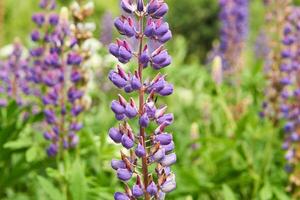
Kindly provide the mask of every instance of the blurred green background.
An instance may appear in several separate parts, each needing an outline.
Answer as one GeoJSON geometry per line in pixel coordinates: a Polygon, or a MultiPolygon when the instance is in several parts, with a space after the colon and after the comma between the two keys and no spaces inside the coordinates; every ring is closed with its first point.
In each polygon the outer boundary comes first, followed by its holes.
{"type": "MultiPolygon", "coordinates": [[[[178,162],[173,168],[175,172],[177,181],[177,190],[168,195],[167,200],[270,200],[277,199],[282,200],[291,199],[285,189],[288,181],[288,176],[284,170],[284,153],[281,149],[283,135],[279,127],[273,127],[269,122],[261,120],[258,115],[263,98],[264,83],[263,66],[263,61],[256,58],[253,50],[255,45],[256,38],[264,23],[264,8],[261,0],[250,0],[250,33],[244,53],[244,70],[241,75],[243,82],[238,88],[225,84],[219,86],[212,80],[209,68],[204,65],[208,53],[211,49],[214,42],[218,40],[218,2],[214,0],[168,0],[170,11],[168,15],[168,20],[174,34],[174,38],[168,46],[174,61],[171,67],[165,70],[168,74],[168,80],[175,84],[175,94],[163,99],[159,99],[159,103],[166,103],[175,115],[175,122],[170,129],[174,136],[178,162]]],[[[93,101],[92,109],[85,115],[85,127],[80,135],[81,140],[79,149],[74,154],[74,158],[70,158],[71,164],[69,173],[62,179],[59,171],[55,169],[55,160],[47,159],[44,150],[46,143],[42,138],[42,134],[30,125],[24,125],[24,130],[8,140],[3,142],[5,151],[9,153],[9,158],[0,155],[0,199],[7,200],[59,200],[62,189],[58,180],[64,179],[70,190],[73,199],[91,200],[95,199],[104,200],[111,200],[114,192],[123,186],[118,182],[114,172],[110,167],[110,159],[118,156],[119,148],[107,139],[107,130],[116,123],[109,107],[111,100],[115,98],[118,91],[105,91],[104,86],[110,84],[106,78],[107,71],[114,66],[111,62],[106,61],[107,50],[103,47],[99,53],[100,59],[94,88],[90,91],[93,101]]],[[[1,31],[1,46],[11,43],[15,37],[21,38],[24,43],[30,46],[29,34],[34,26],[30,21],[32,13],[37,10],[37,0],[0,0],[4,5],[4,21],[1,31]]],[[[100,39],[101,29],[101,18],[106,11],[110,11],[115,18],[119,13],[118,0],[111,0],[107,1],[95,0],[95,14],[91,20],[97,24],[97,30],[94,36],[100,39]]],[[[4,110],[3,121],[13,118],[19,111],[7,115],[8,110],[4,110]]],[[[71,1],[61,0],[59,5],[68,5],[71,1]]],[[[0,131],[7,132],[7,126],[1,125],[0,131]]],[[[16,122],[10,122],[16,126],[16,122]]]]}

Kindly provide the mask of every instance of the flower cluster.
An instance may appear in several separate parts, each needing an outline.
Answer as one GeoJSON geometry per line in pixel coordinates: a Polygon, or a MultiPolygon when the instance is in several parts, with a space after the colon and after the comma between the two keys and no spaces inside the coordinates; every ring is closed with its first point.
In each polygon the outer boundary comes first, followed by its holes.
{"type": "Polygon", "coordinates": [[[219,16],[222,25],[220,33],[220,42],[219,53],[222,58],[223,69],[229,73],[233,73],[240,70],[240,60],[238,59],[241,55],[247,35],[248,29],[248,0],[218,0],[221,8],[219,16]]]}
{"type": "Polygon", "coordinates": [[[77,133],[83,126],[79,115],[85,110],[86,106],[84,97],[87,80],[85,72],[82,68],[84,62],[89,56],[88,50],[81,48],[84,41],[92,36],[91,31],[85,27],[83,20],[90,15],[93,9],[93,5],[87,3],[82,9],[79,4],[75,3],[71,6],[72,15],[74,20],[73,24],[69,19],[69,12],[67,8],[62,8],[60,15],[54,14],[55,5],[55,1],[41,1],[40,5],[44,9],[51,12],[46,14],[35,14],[32,18],[40,29],[33,32],[31,37],[33,41],[40,45],[31,51],[31,55],[34,59],[32,71],[32,80],[41,85],[41,92],[40,96],[43,104],[45,118],[45,122],[48,124],[47,129],[44,133],[44,138],[52,142],[46,152],[50,156],[55,156],[64,149],[74,148],[77,144],[79,139],[77,133]],[[42,29],[46,31],[42,35],[42,29]]]}
{"type": "Polygon", "coordinates": [[[152,79],[144,79],[143,75],[143,71],[150,65],[154,70],[158,70],[168,66],[171,62],[171,58],[163,45],[166,42],[171,39],[172,35],[168,24],[163,18],[168,10],[167,4],[162,0],[151,0],[146,4],[141,0],[132,1],[130,0],[121,0],[121,6],[123,11],[123,15],[115,20],[114,24],[120,34],[124,36],[124,39],[119,39],[114,43],[109,46],[110,53],[118,59],[123,64],[129,63],[134,57],[137,60],[138,66],[134,72],[126,72],[121,66],[117,66],[116,70],[112,70],[109,74],[109,78],[116,87],[123,90],[127,93],[138,93],[138,103],[132,98],[127,99],[120,94],[117,100],[112,101],[111,108],[114,113],[116,118],[120,123],[118,127],[114,127],[109,130],[109,136],[114,142],[122,145],[128,153],[121,152],[121,160],[112,160],[111,164],[112,168],[116,170],[117,176],[125,184],[125,192],[118,192],[113,196],[117,200],[124,200],[137,199],[143,196],[145,200],[149,200],[153,198],[160,199],[164,199],[166,193],[170,192],[176,188],[175,175],[170,171],[170,166],[176,162],[176,154],[173,153],[174,145],[172,134],[166,132],[166,128],[173,123],[174,118],[172,113],[166,113],[167,106],[156,106],[156,102],[157,96],[167,96],[173,94],[173,85],[166,81],[166,76],[159,73],[152,79]],[[131,127],[130,122],[134,122],[137,117],[139,129],[135,130],[131,127]],[[135,180],[135,184],[129,186],[129,180],[135,180]],[[151,172],[149,166],[153,165],[151,172]]]}
{"type": "Polygon", "coordinates": [[[0,89],[0,93],[2,96],[0,99],[0,106],[6,106],[9,99],[13,99],[20,105],[24,105],[27,103],[25,97],[29,95],[31,92],[29,85],[29,71],[28,62],[24,55],[24,48],[18,39],[12,44],[12,50],[9,56],[4,60],[0,62],[0,82],[1,84],[0,89]]]}
{"type": "MultiPolygon", "coordinates": [[[[31,32],[31,40],[35,43],[35,47],[30,50],[30,58],[32,63],[31,72],[31,79],[33,83],[40,84],[44,83],[44,73],[45,67],[44,63],[46,55],[50,51],[56,51],[50,44],[50,40],[53,33],[59,22],[59,17],[57,13],[55,13],[56,4],[55,0],[41,0],[40,3],[41,12],[36,13],[32,15],[32,20],[37,27],[31,32]]],[[[36,94],[39,96],[41,94],[36,94]]]]}
{"type": "Polygon", "coordinates": [[[296,176],[299,172],[300,146],[299,147],[300,135],[299,129],[300,127],[300,123],[299,119],[300,111],[300,106],[299,102],[300,98],[300,81],[299,77],[300,73],[300,67],[299,69],[300,61],[299,57],[300,51],[300,47],[299,43],[300,39],[300,8],[294,7],[291,12],[287,19],[283,32],[284,36],[282,43],[284,44],[284,48],[281,54],[283,61],[281,66],[281,70],[283,75],[281,79],[281,83],[285,86],[282,92],[281,96],[283,100],[281,107],[281,111],[284,117],[287,121],[284,129],[286,133],[285,137],[285,141],[282,147],[287,151],[285,157],[288,163],[287,170],[288,168],[290,172],[295,171],[294,175],[292,175],[290,180],[292,184],[298,185],[300,178],[296,176]]]}
{"type": "Polygon", "coordinates": [[[284,46],[281,41],[285,40],[283,34],[277,34],[281,33],[284,28],[286,18],[288,14],[291,1],[290,0],[276,1],[269,1],[266,7],[267,11],[266,17],[265,22],[266,20],[267,27],[264,31],[268,36],[266,39],[267,43],[267,47],[269,51],[265,60],[265,73],[266,79],[265,100],[263,104],[263,111],[260,113],[261,117],[265,117],[269,119],[276,125],[282,117],[281,115],[280,106],[282,100],[281,98],[281,94],[285,86],[283,79],[285,69],[285,65],[283,62],[284,57],[282,57],[281,52],[284,46]]]}

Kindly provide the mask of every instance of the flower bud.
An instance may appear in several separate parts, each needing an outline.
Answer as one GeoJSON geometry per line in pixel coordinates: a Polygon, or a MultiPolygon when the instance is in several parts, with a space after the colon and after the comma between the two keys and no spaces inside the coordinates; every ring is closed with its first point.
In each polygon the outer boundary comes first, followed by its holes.
{"type": "Polygon", "coordinates": [[[167,96],[172,94],[173,92],[173,85],[168,83],[166,84],[165,84],[163,89],[158,92],[161,96],[167,96]]]}
{"type": "Polygon", "coordinates": [[[117,174],[118,178],[122,181],[126,181],[125,182],[130,180],[132,176],[132,172],[127,169],[124,169],[120,168],[117,170],[117,174]]]}
{"type": "Polygon", "coordinates": [[[36,23],[37,26],[42,26],[43,25],[45,21],[45,17],[44,14],[40,13],[36,13],[38,14],[34,14],[32,17],[32,21],[35,23],[36,23]]]}
{"type": "Polygon", "coordinates": [[[152,53],[151,64],[152,67],[157,70],[165,67],[171,64],[172,60],[170,56],[168,54],[166,50],[157,50],[159,51],[155,51],[152,53]]]}
{"type": "Polygon", "coordinates": [[[76,131],[76,132],[81,130],[83,128],[83,124],[82,123],[74,122],[70,124],[70,130],[72,131],[76,131]]]}
{"type": "Polygon", "coordinates": [[[51,14],[49,17],[49,24],[53,26],[54,26],[58,25],[59,21],[59,16],[56,14],[51,14]]]}
{"type": "Polygon", "coordinates": [[[152,196],[156,195],[158,190],[156,184],[152,181],[147,187],[147,192],[152,196]]]}
{"type": "Polygon", "coordinates": [[[150,14],[153,18],[157,18],[157,19],[162,17],[168,12],[168,8],[167,4],[162,1],[154,0],[150,0],[149,5],[148,3],[147,10],[148,14],[150,14]]]}
{"type": "Polygon", "coordinates": [[[141,157],[145,156],[146,155],[146,151],[142,144],[139,143],[136,149],[135,148],[135,152],[136,156],[141,157]]]}
{"type": "Polygon", "coordinates": [[[167,193],[171,192],[176,189],[176,186],[175,175],[173,174],[169,176],[166,181],[162,184],[161,188],[162,192],[167,193]]]}
{"type": "Polygon", "coordinates": [[[125,64],[129,62],[132,57],[132,53],[131,48],[128,42],[119,40],[118,39],[117,44],[111,44],[109,45],[109,49],[110,53],[116,57],[120,62],[125,64]]]}
{"type": "Polygon", "coordinates": [[[109,79],[111,80],[113,84],[117,86],[119,88],[124,88],[126,85],[127,84],[127,80],[119,74],[116,72],[112,70],[113,71],[110,71],[109,75],[109,79]]]}
{"type": "Polygon", "coordinates": [[[127,149],[131,149],[134,145],[134,142],[133,138],[130,137],[126,134],[124,134],[121,139],[121,142],[123,146],[127,149]]]}
{"type": "Polygon", "coordinates": [[[58,148],[57,144],[51,144],[47,150],[47,153],[49,157],[51,157],[56,156],[56,155],[58,152],[58,148]]]}
{"type": "Polygon", "coordinates": [[[117,200],[130,200],[130,199],[126,194],[118,192],[117,191],[114,195],[114,199],[117,200]]]}
{"type": "Polygon", "coordinates": [[[136,117],[138,113],[137,109],[134,104],[130,103],[127,103],[125,110],[125,113],[128,118],[132,118],[136,117]]]}
{"type": "Polygon", "coordinates": [[[137,198],[141,197],[144,193],[142,189],[139,185],[134,185],[132,189],[132,193],[135,198],[137,198]]]}
{"type": "Polygon", "coordinates": [[[31,34],[31,37],[32,41],[36,42],[40,40],[41,39],[40,32],[38,30],[34,30],[31,34]]]}
{"type": "Polygon", "coordinates": [[[171,143],[173,139],[172,135],[171,134],[167,134],[163,133],[164,134],[160,134],[155,136],[155,139],[158,143],[159,141],[161,145],[167,145],[171,143]]]}
{"type": "Polygon", "coordinates": [[[166,114],[158,118],[156,121],[159,125],[164,123],[168,125],[172,124],[174,120],[174,115],[171,113],[167,113],[169,114],[166,114]]]}
{"type": "Polygon", "coordinates": [[[157,162],[164,158],[165,154],[165,149],[161,148],[159,149],[157,150],[159,151],[157,151],[153,154],[151,158],[152,160],[150,161],[157,162]]]}
{"type": "Polygon", "coordinates": [[[111,107],[112,111],[116,114],[124,114],[125,112],[125,107],[122,105],[121,105],[119,101],[114,100],[113,102],[112,100],[111,107]]]}
{"type": "Polygon", "coordinates": [[[165,156],[164,157],[160,162],[164,167],[174,165],[172,164],[176,163],[177,158],[175,153],[170,153],[172,154],[169,154],[165,156]]]}
{"type": "Polygon", "coordinates": [[[79,54],[72,52],[73,53],[69,53],[67,59],[67,64],[70,65],[80,65],[83,59],[82,58],[79,54]]]}
{"type": "Polygon", "coordinates": [[[162,148],[164,148],[166,153],[170,152],[174,150],[175,146],[174,142],[172,141],[170,144],[166,145],[161,145],[162,148]]]}
{"type": "Polygon", "coordinates": [[[111,162],[111,167],[116,170],[120,169],[118,168],[126,169],[126,165],[125,165],[124,161],[120,160],[115,160],[114,158],[111,162]]]}
{"type": "Polygon", "coordinates": [[[134,7],[131,2],[130,0],[121,0],[121,8],[126,12],[130,14],[134,11],[134,7]]]}
{"type": "Polygon", "coordinates": [[[111,128],[109,131],[109,135],[112,140],[116,143],[120,143],[122,139],[122,133],[118,130],[120,129],[115,128],[111,128]]]}
{"type": "Polygon", "coordinates": [[[147,114],[148,113],[144,113],[140,118],[139,120],[139,124],[143,127],[145,128],[148,127],[148,126],[150,122],[150,120],[147,114]]]}
{"type": "Polygon", "coordinates": [[[128,37],[132,37],[135,36],[136,31],[135,33],[134,23],[131,17],[129,17],[121,16],[121,17],[116,19],[114,22],[115,27],[116,27],[120,34],[124,35],[128,37]]]}

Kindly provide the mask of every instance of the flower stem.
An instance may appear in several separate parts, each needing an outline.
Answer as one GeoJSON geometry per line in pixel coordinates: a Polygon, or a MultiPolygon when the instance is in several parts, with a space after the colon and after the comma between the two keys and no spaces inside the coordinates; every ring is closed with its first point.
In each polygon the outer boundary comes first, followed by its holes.
{"type": "MultiPolygon", "coordinates": [[[[138,73],[141,83],[143,83],[143,66],[141,62],[139,60],[140,55],[142,54],[143,44],[143,18],[141,15],[139,18],[139,26],[140,34],[139,43],[138,62],[139,67],[138,68],[138,73]]],[[[145,190],[144,194],[145,200],[150,200],[150,196],[147,192],[146,189],[148,185],[148,175],[147,152],[146,155],[142,157],[142,167],[143,179],[145,190]]],[[[144,113],[144,87],[141,87],[140,91],[139,89],[139,108],[140,118],[144,113]]],[[[145,148],[146,146],[146,141],[145,143],[146,138],[145,127],[144,129],[141,125],[140,127],[140,135],[142,139],[142,144],[145,148]]]]}

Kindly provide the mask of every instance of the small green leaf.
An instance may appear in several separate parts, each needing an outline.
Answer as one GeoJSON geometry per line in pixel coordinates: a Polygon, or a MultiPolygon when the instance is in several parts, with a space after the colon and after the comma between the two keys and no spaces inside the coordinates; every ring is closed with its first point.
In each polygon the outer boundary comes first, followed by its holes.
{"type": "Polygon", "coordinates": [[[70,176],[70,189],[72,196],[73,200],[84,200],[86,199],[86,195],[87,185],[84,173],[84,169],[81,164],[79,160],[75,161],[72,167],[72,168],[70,176]]]}
{"type": "Polygon", "coordinates": [[[234,200],[236,199],[233,191],[232,190],[228,185],[224,184],[222,187],[223,192],[224,200],[234,200]]]}
{"type": "Polygon", "coordinates": [[[19,139],[19,140],[8,142],[4,144],[4,148],[10,149],[14,150],[28,147],[32,144],[31,143],[33,142],[28,139],[19,139]]]}
{"type": "Polygon", "coordinates": [[[46,172],[48,176],[54,179],[59,179],[61,175],[59,171],[57,169],[51,168],[46,168],[46,172]]]}
{"type": "Polygon", "coordinates": [[[63,196],[57,188],[48,180],[40,176],[38,176],[38,181],[41,187],[41,188],[46,194],[49,198],[51,200],[63,200],[64,198],[63,196]]]}
{"type": "Polygon", "coordinates": [[[283,189],[280,189],[276,187],[272,188],[274,193],[277,198],[275,199],[282,200],[290,200],[290,199],[284,191],[283,189]]]}
{"type": "Polygon", "coordinates": [[[26,158],[27,162],[31,162],[34,161],[37,156],[38,152],[38,150],[39,150],[37,146],[33,146],[27,150],[26,153],[26,158]]]}
{"type": "Polygon", "coordinates": [[[272,199],[273,194],[271,186],[269,183],[268,181],[260,191],[260,199],[263,200],[267,200],[272,199]]]}

